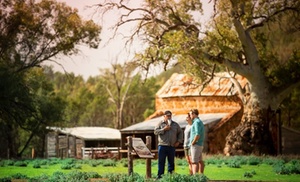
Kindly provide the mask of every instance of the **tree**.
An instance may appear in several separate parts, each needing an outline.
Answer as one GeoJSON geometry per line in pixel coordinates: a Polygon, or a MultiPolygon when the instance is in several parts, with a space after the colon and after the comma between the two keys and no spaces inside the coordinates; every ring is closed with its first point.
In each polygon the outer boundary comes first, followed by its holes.
{"type": "Polygon", "coordinates": [[[157,91],[161,88],[157,85],[157,79],[153,77],[143,80],[140,74],[137,74],[131,78],[132,80],[131,87],[129,88],[128,95],[131,95],[130,96],[125,104],[124,111],[125,114],[124,119],[123,126],[126,127],[137,123],[143,121],[149,116],[154,113],[155,109],[155,95],[157,91]]]}
{"type": "Polygon", "coordinates": [[[131,86],[132,80],[133,82],[132,75],[135,69],[135,67],[131,65],[125,65],[123,66],[119,64],[112,64],[112,70],[108,69],[101,70],[103,71],[102,75],[104,79],[103,85],[104,84],[108,94],[110,103],[114,106],[112,110],[113,112],[114,110],[114,128],[120,129],[123,128],[123,124],[124,118],[123,114],[124,106],[129,97],[131,97],[128,93],[129,90],[131,86]]]}
{"type": "Polygon", "coordinates": [[[40,123],[53,120],[48,118],[46,111],[50,111],[54,107],[46,108],[55,104],[61,104],[60,101],[53,101],[52,95],[40,93],[40,88],[34,88],[35,84],[30,84],[39,78],[28,78],[31,70],[36,67],[41,67],[44,62],[49,61],[56,62],[52,59],[62,55],[69,55],[78,53],[77,44],[87,44],[92,48],[96,48],[100,40],[99,35],[101,28],[91,21],[83,21],[79,16],[76,9],[71,8],[62,3],[50,0],[43,0],[36,2],[33,0],[12,0],[10,1],[1,1],[0,4],[0,67],[1,90],[0,103],[0,119],[1,129],[5,132],[6,143],[12,157],[16,157],[22,155],[22,151],[18,154],[18,129],[29,131],[34,136],[40,128],[40,123]],[[47,100],[37,100],[42,97],[47,100]]]}
{"type": "Polygon", "coordinates": [[[129,42],[134,36],[138,36],[149,46],[141,53],[136,56],[135,62],[147,70],[152,64],[163,63],[166,67],[171,64],[180,64],[187,68],[188,72],[204,79],[204,83],[215,75],[215,71],[228,69],[231,73],[228,78],[233,82],[243,103],[244,115],[239,125],[228,133],[224,150],[225,155],[244,154],[276,154],[277,144],[274,116],[284,98],[300,83],[300,54],[299,50],[300,4],[299,0],[277,0],[273,1],[261,0],[247,0],[243,1],[229,0],[213,0],[214,14],[208,27],[203,29],[204,25],[197,21],[197,17],[202,14],[202,3],[197,0],[181,0],[177,1],[146,0],[140,6],[131,8],[125,1],[114,2],[106,1],[98,4],[98,8],[104,13],[114,9],[119,9],[123,13],[114,28],[116,33],[122,25],[133,22],[138,22],[130,37],[129,42]],[[234,79],[235,73],[248,78],[248,85],[243,89],[234,79]]]}
{"type": "Polygon", "coordinates": [[[99,40],[100,27],[91,21],[83,21],[77,13],[77,10],[66,6],[65,3],[61,3],[51,0],[42,0],[37,3],[31,0],[13,0],[11,1],[1,1],[0,7],[2,11],[0,12],[1,17],[0,22],[1,32],[0,36],[1,40],[0,47],[0,52],[1,62],[15,71],[21,71],[32,67],[41,66],[42,62],[49,61],[56,56],[64,54],[67,55],[78,53],[78,49],[76,46],[79,44],[86,44],[93,48],[97,48],[100,38],[99,40]]]}

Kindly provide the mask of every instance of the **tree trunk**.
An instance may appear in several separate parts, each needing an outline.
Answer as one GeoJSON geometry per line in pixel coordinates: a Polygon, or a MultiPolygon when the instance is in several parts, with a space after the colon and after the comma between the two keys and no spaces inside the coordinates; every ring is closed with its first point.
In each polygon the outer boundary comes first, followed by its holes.
{"type": "Polygon", "coordinates": [[[244,106],[244,112],[241,123],[234,129],[230,132],[226,138],[226,142],[224,150],[225,155],[248,155],[246,154],[262,155],[264,154],[273,155],[277,154],[277,130],[276,113],[270,109],[266,108],[260,108],[258,102],[249,100],[244,106]]]}

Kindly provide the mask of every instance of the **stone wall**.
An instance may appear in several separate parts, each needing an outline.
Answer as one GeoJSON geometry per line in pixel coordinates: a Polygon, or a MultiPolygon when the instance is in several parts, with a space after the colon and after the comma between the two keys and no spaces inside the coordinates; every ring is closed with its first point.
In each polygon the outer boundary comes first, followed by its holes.
{"type": "Polygon", "coordinates": [[[219,122],[215,125],[209,129],[207,137],[208,149],[208,151],[207,152],[211,154],[223,154],[227,136],[231,130],[238,126],[241,121],[241,119],[243,115],[243,109],[240,109],[230,113],[219,122]]]}

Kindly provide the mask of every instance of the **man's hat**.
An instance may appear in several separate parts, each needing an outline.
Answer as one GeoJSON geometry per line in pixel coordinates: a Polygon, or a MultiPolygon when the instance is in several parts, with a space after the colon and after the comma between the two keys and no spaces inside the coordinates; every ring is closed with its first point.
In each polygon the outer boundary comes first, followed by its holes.
{"type": "Polygon", "coordinates": [[[172,115],[172,112],[168,110],[166,111],[165,111],[164,115],[172,115]]]}

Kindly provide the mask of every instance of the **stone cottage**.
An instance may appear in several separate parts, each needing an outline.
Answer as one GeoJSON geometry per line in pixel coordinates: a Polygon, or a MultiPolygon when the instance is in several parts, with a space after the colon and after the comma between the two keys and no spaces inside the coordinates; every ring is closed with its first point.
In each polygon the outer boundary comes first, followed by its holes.
{"type": "MultiPolygon", "coordinates": [[[[174,73],[156,94],[156,98],[155,102],[156,112],[151,115],[146,121],[130,126],[121,130],[121,147],[125,150],[126,138],[127,136],[140,137],[145,141],[146,136],[151,136],[153,139],[151,148],[155,152],[157,148],[157,139],[153,132],[154,127],[162,118],[163,112],[166,110],[171,110],[173,114],[173,119],[179,123],[183,130],[187,124],[185,120],[186,116],[190,109],[197,108],[200,114],[200,119],[204,122],[206,129],[206,138],[204,148],[204,152],[216,154],[222,153],[225,145],[225,139],[228,133],[231,129],[239,124],[243,113],[242,105],[233,84],[229,79],[229,75],[226,73],[221,73],[208,82],[204,88],[202,83],[192,77],[185,74],[180,74],[174,73]]],[[[244,88],[247,82],[247,81],[244,77],[236,75],[236,78],[244,88]]],[[[182,146],[178,147],[179,153],[182,146]]]]}

